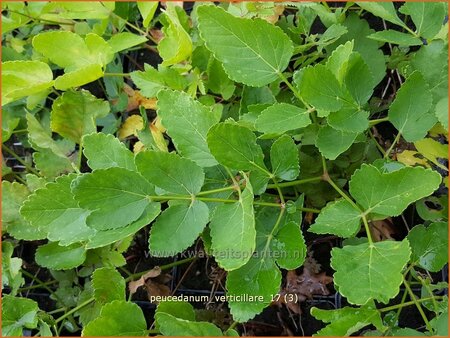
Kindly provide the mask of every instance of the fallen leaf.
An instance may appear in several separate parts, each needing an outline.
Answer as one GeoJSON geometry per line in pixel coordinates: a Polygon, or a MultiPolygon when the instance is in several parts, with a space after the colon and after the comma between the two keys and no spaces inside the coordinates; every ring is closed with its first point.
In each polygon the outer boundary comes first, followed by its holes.
{"type": "Polygon", "coordinates": [[[319,272],[320,266],[312,256],[312,252],[310,252],[303,267],[302,273],[298,276],[295,270],[289,270],[286,276],[285,284],[280,291],[280,296],[277,301],[272,302],[279,306],[283,304],[294,313],[301,314],[301,310],[300,303],[308,299],[310,299],[315,295],[321,295],[325,296],[330,294],[329,289],[325,286],[333,282],[333,277],[327,276],[325,272],[319,272]],[[293,295],[293,294],[297,295],[297,302],[286,302],[286,299],[292,299],[292,297],[283,297],[286,295],[293,295]]]}
{"type": "Polygon", "coordinates": [[[161,275],[161,270],[159,266],[156,266],[145,274],[141,276],[141,278],[135,281],[133,281],[129,282],[128,287],[131,295],[135,293],[139,287],[144,286],[147,279],[154,278],[161,275]]]}
{"type": "Polygon", "coordinates": [[[371,221],[372,231],[372,236],[375,241],[380,241],[384,240],[395,239],[391,236],[396,234],[396,231],[391,218],[389,217],[383,220],[381,220],[371,221]]]}

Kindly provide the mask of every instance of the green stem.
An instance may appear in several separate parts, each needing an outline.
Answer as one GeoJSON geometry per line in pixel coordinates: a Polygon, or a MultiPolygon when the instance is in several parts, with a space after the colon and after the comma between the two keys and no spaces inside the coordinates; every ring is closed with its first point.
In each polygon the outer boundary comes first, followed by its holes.
{"type": "Polygon", "coordinates": [[[308,183],[321,181],[323,178],[322,176],[318,176],[318,177],[303,179],[288,182],[278,183],[277,185],[275,184],[268,184],[267,187],[269,189],[278,187],[283,188],[288,187],[295,186],[308,183]]]}
{"type": "Polygon", "coordinates": [[[83,152],[83,145],[81,140],[79,144],[78,155],[78,162],[77,169],[78,169],[77,173],[80,173],[82,164],[83,152]]]}
{"type": "Polygon", "coordinates": [[[420,303],[417,299],[415,295],[411,289],[408,283],[405,279],[403,279],[403,283],[414,305],[415,305],[419,312],[427,328],[430,333],[433,333],[433,329],[428,320],[428,319],[425,314],[420,303]]]}
{"type": "Polygon", "coordinates": [[[12,156],[20,163],[29,171],[33,173],[38,176],[40,176],[39,172],[37,171],[33,168],[21,158],[12,150],[4,144],[2,144],[2,149],[8,153],[12,156]]]}
{"type": "MultiPolygon", "coordinates": [[[[434,297],[429,297],[425,298],[419,299],[415,301],[402,302],[401,304],[398,304],[391,306],[379,309],[378,310],[378,311],[383,312],[387,312],[398,309],[400,310],[401,308],[409,306],[417,304],[415,303],[420,303],[431,300],[434,297]]],[[[441,296],[437,296],[434,298],[441,298],[441,296]]]]}
{"type": "Polygon", "coordinates": [[[304,100],[301,96],[297,89],[290,83],[283,73],[279,72],[278,75],[280,78],[288,87],[292,92],[304,105],[309,111],[311,113],[316,110],[315,109],[305,101],[304,100]]]}
{"type": "Polygon", "coordinates": [[[236,188],[233,186],[229,186],[227,187],[221,188],[209,190],[199,192],[196,196],[201,196],[211,194],[218,193],[231,190],[233,190],[236,188]]]}
{"type": "Polygon", "coordinates": [[[62,321],[76,312],[81,309],[85,307],[96,300],[94,299],[96,298],[92,297],[69,311],[55,320],[55,324],[62,321]]]}
{"type": "Polygon", "coordinates": [[[52,290],[46,285],[45,284],[45,283],[35,276],[27,271],[23,269],[21,269],[22,274],[33,280],[35,283],[39,284],[42,288],[46,290],[52,295],[59,301],[63,304],[63,300],[52,290]]]}
{"type": "Polygon", "coordinates": [[[383,118],[371,120],[369,121],[369,125],[372,126],[376,125],[376,124],[389,121],[389,118],[387,117],[385,117],[383,118]]]}
{"type": "Polygon", "coordinates": [[[148,335],[149,334],[153,334],[158,335],[160,334],[160,331],[156,329],[149,329],[151,330],[147,330],[148,335]]]}
{"type": "Polygon", "coordinates": [[[130,77],[130,74],[128,73],[104,73],[104,76],[111,76],[126,77],[130,77]]]}
{"type": "Polygon", "coordinates": [[[52,285],[58,283],[58,281],[54,280],[46,282],[45,282],[30,286],[21,288],[18,289],[18,292],[22,292],[34,289],[43,288],[48,289],[44,287],[50,285],[52,285]]]}
{"type": "Polygon", "coordinates": [[[71,20],[73,22],[62,22],[44,19],[33,17],[29,15],[22,13],[9,9],[6,11],[8,12],[20,15],[27,17],[32,20],[35,21],[51,23],[59,25],[73,25],[76,23],[71,20]]]}
{"type": "Polygon", "coordinates": [[[399,132],[396,136],[392,144],[386,152],[384,156],[385,159],[388,158],[390,153],[393,149],[400,139],[401,135],[401,132],[399,132]]]}
{"type": "Polygon", "coordinates": [[[234,329],[238,324],[239,326],[239,322],[235,321],[229,326],[228,330],[234,329]]]}

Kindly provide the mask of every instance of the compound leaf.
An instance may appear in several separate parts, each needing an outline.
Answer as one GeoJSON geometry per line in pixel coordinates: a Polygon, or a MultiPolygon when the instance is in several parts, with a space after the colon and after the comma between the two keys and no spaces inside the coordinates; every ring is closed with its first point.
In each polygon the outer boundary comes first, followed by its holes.
{"type": "Polygon", "coordinates": [[[156,186],[168,192],[176,194],[183,194],[194,195],[199,193],[204,182],[204,173],[201,167],[190,160],[182,157],[174,153],[169,153],[158,151],[145,151],[138,154],[135,161],[139,172],[150,182],[156,186]]]}
{"type": "Polygon", "coordinates": [[[361,213],[357,210],[347,201],[342,199],[328,203],[326,207],[322,209],[315,222],[309,229],[310,232],[321,234],[333,234],[345,238],[354,236],[358,231],[360,227],[361,213]]]}
{"type": "Polygon", "coordinates": [[[376,213],[388,216],[399,216],[407,206],[413,202],[429,195],[437,189],[441,182],[441,177],[437,172],[419,167],[404,167],[398,170],[388,173],[382,173],[375,167],[371,165],[363,164],[353,175],[349,184],[350,188],[350,193],[366,212],[376,213]]]}
{"type": "Polygon", "coordinates": [[[162,90],[158,94],[158,114],[161,118],[161,122],[167,129],[168,134],[172,139],[177,149],[181,155],[194,161],[199,165],[204,167],[216,166],[217,162],[211,154],[208,148],[206,137],[209,129],[220,121],[220,116],[207,107],[203,105],[186,93],[178,91],[162,90]]]}
{"type": "Polygon", "coordinates": [[[439,272],[448,261],[447,251],[448,253],[448,224],[444,222],[435,222],[426,227],[422,225],[415,226],[409,233],[407,237],[410,243],[412,251],[412,260],[419,263],[421,267],[432,272],[439,272]]]}
{"type": "Polygon", "coordinates": [[[101,133],[93,133],[83,137],[82,143],[84,148],[83,152],[87,159],[87,163],[92,170],[101,169],[106,169],[112,167],[119,167],[134,171],[136,170],[133,153],[125,147],[125,145],[112,135],[109,135],[101,133]]]}
{"type": "Polygon", "coordinates": [[[285,103],[277,103],[270,106],[263,110],[256,120],[255,126],[258,131],[265,133],[283,133],[292,130],[308,126],[311,122],[308,110],[285,103]]]}
{"type": "Polygon", "coordinates": [[[385,303],[397,295],[399,291],[399,287],[403,280],[402,270],[406,265],[410,257],[411,252],[407,239],[400,242],[394,241],[384,241],[371,244],[365,243],[358,245],[347,245],[342,248],[333,248],[331,254],[331,266],[336,271],[334,274],[334,282],[341,294],[346,297],[349,303],[362,305],[367,303],[371,299],[385,303]],[[358,276],[358,283],[355,283],[355,276],[358,276]]]}
{"type": "Polygon", "coordinates": [[[147,336],[147,324],[143,313],[140,307],[134,303],[118,300],[105,304],[101,309],[100,316],[88,323],[84,328],[82,332],[82,336],[147,336]]]}
{"type": "Polygon", "coordinates": [[[87,218],[87,225],[97,230],[105,230],[123,227],[138,219],[142,214],[149,203],[149,195],[154,195],[154,187],[143,177],[138,173],[122,168],[100,169],[88,174],[83,175],[77,178],[73,183],[72,188],[75,198],[81,207],[91,211],[90,215],[87,218]]]}
{"type": "Polygon", "coordinates": [[[277,79],[287,66],[293,53],[293,46],[291,40],[280,28],[260,19],[250,20],[236,17],[221,8],[214,6],[202,6],[197,9],[200,34],[206,46],[223,65],[224,69],[232,80],[256,87],[260,87],[270,83],[277,79]]]}
{"type": "Polygon", "coordinates": [[[56,242],[51,242],[41,246],[37,249],[35,257],[36,263],[43,267],[45,267],[54,270],[66,270],[74,268],[79,266],[85,261],[86,257],[86,251],[82,244],[78,243],[75,243],[68,246],[61,246],[56,242]]]}
{"type": "Polygon", "coordinates": [[[209,210],[207,205],[203,202],[196,200],[191,203],[188,202],[171,205],[159,216],[156,222],[152,225],[149,242],[150,251],[153,256],[162,257],[174,256],[186,249],[193,244],[206,225],[209,219],[209,210]]]}

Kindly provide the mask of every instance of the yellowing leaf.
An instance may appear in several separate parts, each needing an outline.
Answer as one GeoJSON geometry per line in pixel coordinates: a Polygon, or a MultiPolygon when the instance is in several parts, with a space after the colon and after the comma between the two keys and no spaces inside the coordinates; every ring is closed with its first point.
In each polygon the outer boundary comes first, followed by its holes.
{"type": "Polygon", "coordinates": [[[420,153],[427,159],[436,165],[446,170],[449,170],[437,160],[440,158],[448,160],[448,144],[442,144],[430,138],[426,138],[416,142],[414,144],[418,152],[420,153]]]}
{"type": "Polygon", "coordinates": [[[428,167],[429,167],[428,163],[425,159],[418,157],[420,156],[418,152],[409,150],[406,150],[401,153],[397,155],[397,160],[402,163],[408,166],[422,165],[428,167]]]}
{"type": "Polygon", "coordinates": [[[142,117],[139,115],[130,115],[125,121],[120,128],[118,134],[119,139],[122,140],[132,135],[136,136],[137,138],[137,131],[142,130],[144,126],[142,117]]]}

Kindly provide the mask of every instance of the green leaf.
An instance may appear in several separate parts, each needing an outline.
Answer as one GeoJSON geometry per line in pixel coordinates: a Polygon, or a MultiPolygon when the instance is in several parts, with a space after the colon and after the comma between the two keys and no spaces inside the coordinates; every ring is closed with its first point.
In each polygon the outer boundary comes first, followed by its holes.
{"type": "MultiPolygon", "coordinates": [[[[74,171],[73,163],[71,161],[68,157],[61,157],[57,155],[49,149],[40,149],[32,154],[33,160],[35,164],[35,168],[39,171],[42,176],[49,178],[54,178],[60,175],[70,173],[74,171]]],[[[55,142],[58,147],[65,153],[70,154],[73,150],[75,145],[72,141],[65,139],[60,140],[56,140],[55,142]]]]}
{"type": "Polygon", "coordinates": [[[369,112],[357,108],[346,103],[342,109],[335,112],[331,112],[327,118],[328,123],[331,128],[341,131],[345,133],[350,133],[355,134],[365,131],[369,126],[369,112]]]}
{"type": "Polygon", "coordinates": [[[116,242],[124,239],[134,234],[144,227],[149,224],[159,215],[160,211],[160,203],[150,203],[144,210],[142,216],[132,223],[126,226],[120,228],[97,231],[93,236],[89,238],[89,242],[86,244],[86,248],[89,249],[103,247],[116,242]]]}
{"type": "Polygon", "coordinates": [[[293,221],[290,221],[283,226],[276,234],[274,239],[270,243],[272,253],[279,253],[279,255],[275,255],[276,261],[279,266],[285,269],[290,270],[296,269],[302,265],[306,256],[306,246],[305,241],[301,232],[299,224],[293,221]]]}
{"type": "Polygon", "coordinates": [[[76,243],[68,246],[61,246],[56,242],[52,242],[40,246],[36,251],[35,259],[36,263],[43,267],[48,268],[54,270],[66,270],[74,268],[79,266],[85,261],[86,257],[86,250],[80,243],[76,243]]]}
{"type": "MultiPolygon", "coordinates": [[[[112,36],[107,42],[111,48],[113,53],[117,53],[119,52],[141,44],[146,42],[147,38],[143,36],[138,35],[127,32],[122,32],[112,36]]],[[[138,5],[139,7],[139,2],[138,5]]]]}
{"type": "Polygon", "coordinates": [[[381,173],[375,166],[364,164],[353,174],[349,184],[351,194],[366,213],[374,213],[389,216],[398,216],[413,202],[429,195],[437,189],[441,182],[441,177],[437,172],[419,167],[404,167],[398,170],[388,173],[381,173]]]}
{"type": "Polygon", "coordinates": [[[46,233],[40,230],[35,227],[31,227],[30,225],[19,212],[19,210],[28,197],[30,193],[26,186],[18,183],[19,182],[11,182],[3,180],[2,183],[2,220],[3,230],[5,230],[16,239],[31,240],[38,240],[46,238],[46,233]]]}
{"type": "Polygon", "coordinates": [[[316,65],[305,69],[299,85],[300,93],[304,100],[311,104],[317,109],[328,111],[336,111],[342,108],[344,102],[342,99],[345,95],[344,89],[341,86],[336,78],[331,71],[321,64],[316,65]]]}
{"type": "MultiPolygon", "coordinates": [[[[25,283],[25,281],[22,275],[21,270],[23,262],[21,258],[17,257],[12,257],[14,249],[14,247],[12,243],[8,241],[2,241],[2,291],[7,285],[10,289],[9,295],[14,296],[18,293],[18,289],[25,283]]],[[[4,183],[5,181],[1,182],[4,183]]]]}
{"type": "Polygon", "coordinates": [[[438,316],[434,318],[430,321],[430,323],[435,332],[434,333],[435,335],[440,336],[448,336],[448,310],[438,316]]]}
{"type": "Polygon", "coordinates": [[[234,320],[243,323],[251,319],[271,303],[272,299],[272,295],[276,295],[280,291],[281,277],[281,273],[271,259],[267,260],[252,257],[245,265],[237,270],[230,271],[227,276],[226,287],[229,297],[228,304],[234,320]],[[244,297],[252,297],[252,300],[242,298],[244,297]]]}
{"type": "Polygon", "coordinates": [[[159,326],[159,330],[163,335],[168,336],[223,336],[222,331],[218,327],[211,323],[207,322],[200,322],[190,321],[183,319],[177,318],[169,314],[161,312],[158,312],[155,316],[155,320],[157,321],[159,326]]]}
{"type": "Polygon", "coordinates": [[[402,270],[406,265],[410,257],[411,252],[407,239],[400,242],[392,241],[384,241],[371,244],[366,243],[354,246],[348,245],[341,248],[333,248],[331,254],[331,266],[336,271],[334,274],[334,282],[341,294],[346,297],[349,303],[362,305],[367,303],[371,299],[382,302],[386,304],[389,300],[397,295],[399,291],[399,287],[403,280],[402,270]],[[355,283],[355,276],[358,276],[358,283],[355,283]]]}
{"type": "Polygon", "coordinates": [[[436,118],[430,110],[432,103],[432,96],[428,86],[420,72],[413,72],[406,80],[398,91],[395,99],[391,105],[388,114],[389,120],[398,130],[408,142],[413,142],[424,138],[429,129],[436,123],[436,118]]]}
{"type": "Polygon", "coordinates": [[[427,39],[431,39],[438,34],[441,29],[443,25],[446,14],[446,9],[444,3],[438,2],[432,2],[428,3],[422,2],[416,3],[406,3],[400,8],[400,12],[410,16],[416,27],[416,31],[418,35],[427,39]]]}
{"type": "Polygon", "coordinates": [[[314,336],[349,336],[354,333],[367,326],[373,324],[378,329],[382,331],[385,329],[379,312],[374,305],[369,303],[359,308],[347,307],[335,310],[324,310],[315,307],[311,308],[311,315],[317,319],[329,324],[324,328],[317,332],[314,336]]]}
{"type": "Polygon", "coordinates": [[[360,53],[354,51],[350,56],[350,57],[346,66],[347,67],[344,78],[344,82],[345,86],[353,98],[360,107],[367,103],[371,96],[372,96],[375,85],[374,76],[373,78],[372,72],[360,53]]]}
{"type": "Polygon", "coordinates": [[[261,148],[256,142],[256,135],[249,129],[231,122],[224,122],[211,127],[208,133],[207,138],[208,146],[212,154],[220,164],[238,170],[249,170],[256,169],[264,172],[268,172],[263,161],[264,156],[261,148]]]}
{"type": "Polygon", "coordinates": [[[8,295],[2,295],[2,336],[24,336],[23,330],[24,328],[33,329],[37,327],[38,322],[37,313],[39,309],[37,303],[33,300],[25,298],[15,297],[8,295]]]}
{"type": "Polygon", "coordinates": [[[439,121],[445,129],[446,130],[448,131],[448,108],[449,104],[448,97],[447,98],[443,98],[437,102],[435,110],[435,114],[439,121]]]}
{"type": "Polygon", "coordinates": [[[100,64],[104,66],[112,60],[114,53],[107,43],[99,36],[91,33],[87,34],[84,40],[79,35],[69,31],[49,31],[38,34],[34,37],[32,43],[34,49],[46,57],[52,62],[68,71],[72,71],[92,64],[100,64]]]}
{"type": "Polygon", "coordinates": [[[368,37],[374,40],[384,42],[395,44],[402,46],[419,46],[424,44],[421,39],[410,34],[404,33],[394,30],[383,30],[385,31],[380,31],[370,35],[368,37]]]}
{"type": "Polygon", "coordinates": [[[148,28],[150,23],[153,18],[159,3],[158,1],[148,1],[142,2],[144,1],[137,1],[137,6],[141,15],[143,19],[143,27],[148,28]]]}
{"type": "Polygon", "coordinates": [[[172,139],[177,149],[181,155],[195,161],[199,166],[206,167],[217,165],[216,161],[209,151],[206,138],[209,129],[220,121],[220,116],[184,92],[167,90],[163,90],[158,93],[158,116],[160,116],[162,124],[166,127],[169,135],[172,139]]]}
{"type": "Polygon", "coordinates": [[[326,207],[322,209],[315,222],[309,229],[309,231],[318,234],[333,234],[337,236],[345,238],[354,236],[360,230],[361,213],[357,210],[347,201],[343,199],[336,200],[338,201],[328,203],[326,207]]]}
{"type": "Polygon", "coordinates": [[[187,80],[177,70],[159,65],[157,70],[148,64],[144,64],[145,71],[135,71],[130,74],[131,79],[137,87],[141,89],[141,94],[150,98],[156,97],[158,93],[162,89],[166,89],[168,88],[178,90],[183,90],[187,85],[187,80]]]}
{"type": "Polygon", "coordinates": [[[211,219],[210,228],[210,232],[212,240],[211,249],[217,263],[224,269],[228,271],[237,269],[245,264],[250,258],[255,248],[255,238],[256,234],[255,227],[255,222],[253,206],[253,192],[251,184],[247,181],[246,189],[240,194],[239,199],[236,203],[225,203],[217,207],[211,219]]]}
{"type": "Polygon", "coordinates": [[[110,12],[114,11],[115,3],[107,4],[109,3],[85,2],[57,2],[53,3],[49,3],[45,8],[45,11],[42,15],[42,19],[55,20],[60,20],[61,18],[68,19],[106,19],[110,16],[110,12]]]}
{"type": "Polygon", "coordinates": [[[147,206],[150,202],[148,196],[154,194],[154,187],[142,176],[138,173],[121,168],[100,169],[89,174],[85,174],[77,178],[72,184],[72,190],[76,199],[81,207],[91,211],[90,215],[87,218],[87,225],[97,230],[103,230],[119,228],[127,225],[138,219],[142,214],[147,206]]]}
{"type": "Polygon", "coordinates": [[[209,210],[207,205],[200,201],[194,201],[190,203],[186,201],[185,203],[170,205],[158,218],[151,228],[149,243],[150,251],[153,256],[162,257],[174,256],[191,246],[203,230],[209,220],[209,210]]]}
{"type": "Polygon", "coordinates": [[[74,70],[61,75],[55,79],[54,88],[61,90],[67,90],[71,88],[78,87],[94,81],[102,77],[103,77],[104,73],[100,64],[90,64],[74,70]]]}
{"type": "Polygon", "coordinates": [[[94,134],[85,135],[82,140],[83,148],[84,146],[83,152],[87,159],[87,163],[92,170],[101,169],[106,169],[110,167],[119,167],[134,171],[136,170],[133,153],[127,149],[125,145],[112,135],[109,135],[101,133],[92,133],[94,134]]]}
{"type": "Polygon", "coordinates": [[[400,18],[399,18],[392,2],[357,2],[358,6],[371,13],[385,20],[400,26],[405,28],[406,26],[400,18]]]}
{"type": "Polygon", "coordinates": [[[333,50],[326,63],[326,67],[332,72],[340,84],[342,85],[346,74],[347,74],[349,61],[350,61],[350,56],[352,55],[354,46],[354,41],[352,40],[345,43],[339,46],[333,50]]]}
{"type": "MultiPolygon", "coordinates": [[[[195,321],[195,311],[193,307],[190,303],[183,301],[164,301],[159,303],[156,310],[156,314],[161,313],[165,313],[173,316],[177,318],[184,319],[190,321],[195,321]]],[[[158,329],[159,323],[156,321],[155,325],[158,329]]]]}
{"type": "Polygon", "coordinates": [[[270,156],[272,168],[272,173],[277,177],[283,180],[291,181],[296,179],[300,173],[299,162],[299,152],[298,148],[290,136],[286,135],[283,135],[274,142],[270,150],[270,156]]]}
{"type": "Polygon", "coordinates": [[[315,144],[323,156],[331,160],[335,160],[337,157],[348,149],[349,149],[356,139],[358,135],[357,133],[346,132],[332,128],[332,127],[327,125],[320,128],[317,137],[315,144]]]}
{"type": "Polygon", "coordinates": [[[173,65],[181,62],[189,58],[192,53],[192,42],[190,37],[181,23],[175,5],[168,3],[166,10],[159,18],[163,24],[162,33],[165,35],[158,45],[158,50],[159,54],[163,60],[162,65],[167,66],[173,65]]]}
{"type": "Polygon", "coordinates": [[[292,130],[307,127],[311,122],[308,111],[304,109],[285,103],[277,103],[270,106],[263,110],[256,120],[255,126],[258,131],[265,133],[283,133],[292,130]]]}
{"type": "Polygon", "coordinates": [[[230,99],[234,92],[236,88],[233,81],[229,79],[221,63],[213,57],[211,57],[207,67],[207,71],[208,79],[206,84],[209,90],[214,93],[219,94],[226,100],[230,99]]]}
{"type": "Polygon", "coordinates": [[[147,324],[143,313],[139,306],[133,303],[124,301],[119,301],[117,300],[104,305],[101,310],[100,316],[88,323],[84,328],[82,332],[82,336],[147,336],[147,324]]]}
{"type": "Polygon", "coordinates": [[[422,225],[415,226],[409,233],[407,237],[410,243],[412,251],[412,260],[419,263],[421,267],[432,272],[439,272],[444,266],[448,262],[448,258],[447,254],[448,250],[448,224],[444,222],[435,222],[426,227],[422,225]]]}
{"type": "Polygon", "coordinates": [[[116,269],[112,268],[103,267],[95,270],[92,276],[92,284],[94,292],[94,296],[96,301],[104,304],[109,303],[116,300],[119,301],[125,301],[125,280],[116,269]]]}
{"type": "Polygon", "coordinates": [[[44,90],[53,86],[53,74],[49,66],[45,63],[38,61],[10,61],[2,63],[2,72],[1,76],[2,84],[2,92],[1,96],[2,106],[21,98],[44,91],[44,90]]]}
{"type": "Polygon", "coordinates": [[[55,154],[62,158],[66,158],[66,153],[64,148],[59,145],[56,141],[52,139],[50,131],[45,130],[36,118],[32,114],[28,113],[26,115],[28,134],[29,140],[33,147],[36,147],[45,149],[49,149],[55,154]]]}
{"type": "Polygon", "coordinates": [[[96,119],[105,116],[109,113],[110,109],[108,102],[97,98],[87,91],[84,90],[80,91],[70,91],[57,98],[52,105],[51,120],[51,126],[52,130],[60,135],[73,141],[79,143],[84,135],[91,133],[96,132],[96,119]]]}
{"type": "Polygon", "coordinates": [[[138,154],[135,160],[138,171],[150,182],[156,186],[170,193],[186,195],[194,195],[199,193],[204,182],[204,173],[201,167],[200,167],[190,160],[182,157],[174,153],[169,153],[157,151],[145,151],[138,154]]]}
{"type": "Polygon", "coordinates": [[[208,49],[213,53],[214,57],[222,63],[225,70],[233,81],[240,82],[250,86],[260,87],[275,81],[286,68],[293,53],[293,45],[289,38],[280,28],[260,19],[251,20],[236,17],[215,6],[200,6],[197,10],[200,34],[208,49]]]}
{"type": "Polygon", "coordinates": [[[54,183],[48,183],[43,189],[39,189],[25,202],[20,210],[22,216],[31,223],[32,227],[40,232],[46,232],[48,238],[52,241],[60,241],[60,245],[65,246],[76,242],[85,241],[96,232],[86,225],[86,218],[88,217],[89,211],[80,208],[74,199],[70,188],[71,182],[78,176],[74,175],[68,175],[57,178],[54,183]]]}

